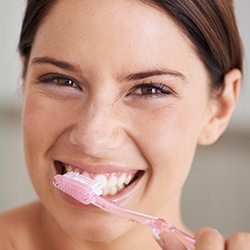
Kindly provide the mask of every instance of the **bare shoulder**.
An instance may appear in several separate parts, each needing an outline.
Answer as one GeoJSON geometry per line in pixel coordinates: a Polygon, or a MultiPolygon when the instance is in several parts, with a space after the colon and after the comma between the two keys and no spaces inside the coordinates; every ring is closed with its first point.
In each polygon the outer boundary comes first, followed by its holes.
{"type": "Polygon", "coordinates": [[[36,223],[37,217],[41,206],[39,202],[35,202],[24,206],[0,213],[0,249],[12,250],[17,249],[29,249],[29,245],[31,245],[31,242],[29,242],[29,237],[26,235],[31,235],[34,228],[33,224],[36,223]]]}

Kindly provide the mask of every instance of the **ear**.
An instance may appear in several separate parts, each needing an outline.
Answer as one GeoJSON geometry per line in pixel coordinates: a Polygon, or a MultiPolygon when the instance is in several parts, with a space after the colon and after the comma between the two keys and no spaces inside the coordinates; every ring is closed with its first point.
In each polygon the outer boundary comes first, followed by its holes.
{"type": "Polygon", "coordinates": [[[227,128],[238,99],[239,95],[240,88],[242,75],[240,69],[231,69],[224,77],[224,87],[222,92],[215,100],[211,100],[211,106],[209,115],[207,120],[199,136],[198,144],[203,145],[208,145],[212,144],[217,141],[226,129],[227,128]]]}

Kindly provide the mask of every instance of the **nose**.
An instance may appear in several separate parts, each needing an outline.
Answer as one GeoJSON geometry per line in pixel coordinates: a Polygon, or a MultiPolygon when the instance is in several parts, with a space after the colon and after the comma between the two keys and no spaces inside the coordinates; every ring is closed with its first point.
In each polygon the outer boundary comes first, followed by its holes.
{"type": "Polygon", "coordinates": [[[72,128],[70,132],[70,142],[83,150],[86,154],[95,156],[102,153],[121,147],[125,139],[125,132],[123,128],[119,113],[116,109],[114,105],[109,105],[95,101],[95,102],[86,104],[76,115],[77,117],[77,121],[72,128]]]}

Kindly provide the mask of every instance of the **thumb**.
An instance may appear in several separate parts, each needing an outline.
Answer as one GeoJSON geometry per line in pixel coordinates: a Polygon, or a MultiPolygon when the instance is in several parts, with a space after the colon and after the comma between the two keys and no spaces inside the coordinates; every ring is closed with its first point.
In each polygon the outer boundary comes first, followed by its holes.
{"type": "Polygon", "coordinates": [[[159,235],[154,233],[154,237],[156,241],[163,250],[177,250],[175,249],[182,250],[187,250],[187,248],[175,237],[170,233],[166,232],[163,232],[159,235]]]}

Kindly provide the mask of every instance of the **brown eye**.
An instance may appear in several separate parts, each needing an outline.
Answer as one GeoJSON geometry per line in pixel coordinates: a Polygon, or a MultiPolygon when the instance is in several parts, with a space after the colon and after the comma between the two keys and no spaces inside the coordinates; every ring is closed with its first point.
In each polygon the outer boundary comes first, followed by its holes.
{"type": "Polygon", "coordinates": [[[57,78],[59,79],[54,79],[55,83],[58,85],[73,87],[77,86],[76,85],[71,79],[65,78],[57,78]]]}
{"type": "Polygon", "coordinates": [[[156,94],[161,92],[159,90],[152,86],[142,86],[140,92],[141,90],[141,94],[145,95],[156,94]]]}
{"type": "Polygon", "coordinates": [[[132,91],[132,94],[136,95],[147,96],[153,96],[168,95],[172,94],[172,92],[168,87],[163,84],[155,84],[151,83],[147,84],[143,83],[145,84],[140,84],[135,86],[132,91]]]}
{"type": "Polygon", "coordinates": [[[47,84],[53,84],[58,86],[65,87],[80,88],[79,84],[73,79],[69,77],[63,75],[57,74],[47,74],[42,76],[38,79],[40,83],[47,84]]]}

